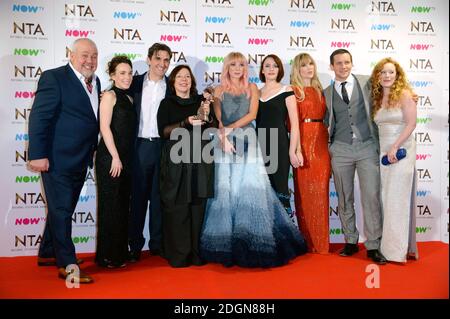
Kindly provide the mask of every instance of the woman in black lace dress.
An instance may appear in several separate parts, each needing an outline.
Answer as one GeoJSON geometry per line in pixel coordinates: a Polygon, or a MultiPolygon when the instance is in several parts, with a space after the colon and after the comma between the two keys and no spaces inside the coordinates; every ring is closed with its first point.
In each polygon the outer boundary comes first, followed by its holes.
{"type": "Polygon", "coordinates": [[[130,165],[134,141],[136,122],[136,113],[131,98],[125,93],[132,81],[132,62],[125,56],[116,56],[108,64],[108,73],[113,83],[111,90],[103,94],[100,105],[100,127],[101,137],[95,160],[98,208],[97,213],[97,238],[96,263],[101,266],[111,268],[124,267],[128,251],[127,237],[131,184],[131,169],[130,165]]]}

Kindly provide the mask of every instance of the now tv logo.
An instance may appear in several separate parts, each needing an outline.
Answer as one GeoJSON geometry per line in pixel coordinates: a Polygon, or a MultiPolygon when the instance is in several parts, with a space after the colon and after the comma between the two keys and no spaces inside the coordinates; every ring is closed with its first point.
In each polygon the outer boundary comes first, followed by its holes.
{"type": "Polygon", "coordinates": [[[273,39],[263,38],[249,38],[247,43],[253,45],[267,45],[269,43],[273,43],[273,39]]]}
{"type": "Polygon", "coordinates": [[[32,176],[34,175],[30,176],[16,176],[15,182],[18,183],[37,183],[40,181],[40,177],[39,175],[35,176],[37,175],[32,176]]]}
{"type": "Polygon", "coordinates": [[[433,156],[430,154],[416,154],[416,160],[425,160],[430,158],[433,156]]]}
{"type": "Polygon", "coordinates": [[[205,19],[205,23],[219,24],[223,24],[231,21],[231,17],[215,16],[206,16],[205,19]]]}
{"type": "Polygon", "coordinates": [[[29,135],[25,133],[17,133],[15,137],[15,140],[18,141],[28,141],[29,139],[29,135]]]}
{"type": "Polygon", "coordinates": [[[205,58],[205,62],[210,63],[223,63],[224,61],[224,57],[222,56],[206,56],[205,58]]]}
{"type": "Polygon", "coordinates": [[[422,233],[426,233],[426,232],[431,230],[431,227],[416,227],[416,233],[418,234],[422,233]]]}
{"type": "Polygon", "coordinates": [[[417,197],[424,197],[430,195],[431,195],[431,191],[425,190],[417,190],[416,193],[417,197]]]}
{"type": "Polygon", "coordinates": [[[410,46],[410,50],[421,50],[425,51],[430,49],[434,47],[434,45],[430,44],[411,44],[410,46]]]}
{"type": "Polygon", "coordinates": [[[84,203],[89,201],[95,199],[95,196],[93,195],[80,195],[78,201],[80,203],[84,203]]]}
{"type": "Polygon", "coordinates": [[[353,8],[357,6],[355,4],[347,3],[334,3],[331,5],[331,9],[334,10],[351,10],[349,9],[353,8]]]}
{"type": "Polygon", "coordinates": [[[65,36],[68,37],[87,37],[91,35],[95,34],[95,32],[91,30],[66,30],[65,32],[65,36]]]}
{"type": "Polygon", "coordinates": [[[331,43],[331,47],[334,48],[349,48],[350,46],[354,44],[354,42],[342,41],[332,41],[331,43]]]}
{"type": "Polygon", "coordinates": [[[141,13],[133,12],[123,12],[117,11],[113,13],[113,18],[118,19],[134,19],[137,17],[143,16],[142,15],[141,13]]]}
{"type": "Polygon", "coordinates": [[[412,87],[419,87],[419,88],[423,87],[427,87],[432,85],[432,82],[430,81],[411,81],[409,82],[412,87]]]}
{"type": "Polygon", "coordinates": [[[389,31],[390,29],[396,27],[392,24],[372,24],[371,26],[371,30],[374,31],[389,31]]]}
{"type": "Polygon", "coordinates": [[[428,118],[417,117],[416,122],[418,124],[427,124],[431,122],[432,120],[432,118],[426,117],[428,118]]]}
{"type": "Polygon", "coordinates": [[[30,218],[16,218],[15,223],[15,225],[36,225],[40,223],[41,221],[45,221],[45,218],[43,217],[34,217],[30,218]]]}
{"type": "Polygon", "coordinates": [[[435,10],[435,8],[433,7],[417,6],[412,6],[411,8],[411,12],[416,13],[428,13],[433,10],[435,10]]]}
{"type": "Polygon", "coordinates": [[[16,98],[34,98],[35,94],[35,92],[23,91],[17,91],[16,90],[14,98],[15,97],[16,98]]]}
{"type": "Polygon", "coordinates": [[[45,9],[41,6],[23,5],[17,4],[13,4],[12,12],[32,13],[37,13],[44,10],[45,9]]]}
{"type": "Polygon", "coordinates": [[[181,35],[161,35],[160,37],[160,41],[173,42],[179,42],[187,39],[187,36],[181,35]]]}
{"type": "Polygon", "coordinates": [[[307,28],[315,24],[314,21],[307,21],[295,20],[291,20],[290,25],[290,27],[307,28]]]}
{"type": "Polygon", "coordinates": [[[249,77],[248,79],[249,83],[256,83],[254,84],[262,83],[262,81],[258,78],[260,77],[249,77]]]}
{"type": "Polygon", "coordinates": [[[46,51],[39,49],[35,49],[19,48],[15,48],[14,51],[14,55],[31,56],[36,56],[41,53],[43,53],[46,51]]]}

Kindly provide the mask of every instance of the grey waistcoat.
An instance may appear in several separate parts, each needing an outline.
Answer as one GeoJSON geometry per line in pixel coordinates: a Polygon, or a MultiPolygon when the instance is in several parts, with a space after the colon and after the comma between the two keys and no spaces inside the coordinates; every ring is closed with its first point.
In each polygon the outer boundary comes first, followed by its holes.
{"type": "Polygon", "coordinates": [[[358,140],[365,141],[370,138],[370,132],[364,101],[359,83],[355,80],[355,84],[350,101],[348,105],[344,102],[333,86],[333,103],[335,124],[334,128],[334,132],[332,132],[332,141],[340,141],[348,144],[352,144],[352,140],[353,132],[358,140]]]}

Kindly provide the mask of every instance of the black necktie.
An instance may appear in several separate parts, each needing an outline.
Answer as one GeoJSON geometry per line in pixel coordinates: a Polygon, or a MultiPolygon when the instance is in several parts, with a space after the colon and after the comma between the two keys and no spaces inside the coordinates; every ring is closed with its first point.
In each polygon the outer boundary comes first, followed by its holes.
{"type": "Polygon", "coordinates": [[[349,99],[347,91],[345,87],[345,86],[347,82],[345,81],[341,83],[341,90],[343,101],[347,104],[349,104],[349,99]]]}
{"type": "Polygon", "coordinates": [[[86,86],[90,94],[91,93],[92,93],[93,86],[92,83],[92,78],[85,78],[85,80],[86,86]]]}

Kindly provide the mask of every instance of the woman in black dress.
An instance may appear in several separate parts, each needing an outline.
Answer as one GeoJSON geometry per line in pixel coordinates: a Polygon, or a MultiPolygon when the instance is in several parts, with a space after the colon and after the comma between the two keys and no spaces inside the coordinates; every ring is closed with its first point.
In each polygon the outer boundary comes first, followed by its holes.
{"type": "Polygon", "coordinates": [[[282,63],[278,56],[271,54],[265,57],[262,61],[259,76],[261,81],[265,83],[260,90],[259,106],[256,121],[258,137],[265,161],[267,171],[271,184],[279,199],[283,204],[291,219],[295,220],[295,216],[291,210],[288,183],[290,164],[294,167],[298,167],[303,165],[303,159],[299,142],[299,132],[297,115],[296,100],[293,92],[291,86],[284,86],[280,82],[284,75],[284,71],[282,63]],[[276,153],[270,152],[273,147],[275,142],[278,148],[276,153]],[[271,129],[276,129],[277,133],[277,138],[271,135],[271,129]],[[288,135],[288,124],[290,127],[290,138],[288,135]]]}
{"type": "Polygon", "coordinates": [[[104,93],[100,103],[100,126],[101,138],[95,158],[98,207],[97,214],[97,236],[96,263],[101,266],[111,268],[124,267],[128,252],[128,244],[127,239],[131,184],[131,170],[130,166],[136,126],[136,113],[131,98],[125,93],[132,81],[132,62],[125,56],[116,56],[108,64],[108,73],[113,83],[111,90],[104,93]]]}
{"type": "Polygon", "coordinates": [[[204,132],[206,128],[217,127],[217,123],[215,119],[208,95],[206,100],[197,92],[195,79],[188,65],[179,65],[174,68],[169,77],[168,84],[174,94],[162,100],[158,112],[157,118],[159,134],[165,141],[162,151],[161,162],[160,185],[163,235],[163,255],[172,267],[186,267],[192,265],[202,265],[203,261],[199,258],[199,242],[207,199],[214,196],[214,169],[213,156],[208,152],[208,158],[204,158],[203,150],[205,145],[210,142],[208,132],[204,132]],[[196,116],[200,107],[202,111],[210,112],[208,116],[201,121],[196,116]],[[200,140],[200,135],[204,137],[200,140]]]}

